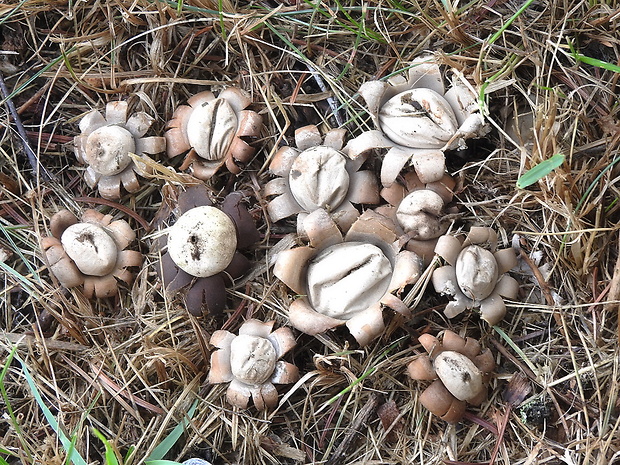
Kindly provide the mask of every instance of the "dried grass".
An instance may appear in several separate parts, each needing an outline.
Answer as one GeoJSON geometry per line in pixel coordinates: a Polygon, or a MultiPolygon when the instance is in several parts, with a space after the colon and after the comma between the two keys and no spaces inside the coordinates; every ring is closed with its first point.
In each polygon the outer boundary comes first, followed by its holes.
{"type": "MultiPolygon", "coordinates": [[[[474,1],[458,9],[447,2],[372,0],[360,3],[188,1],[181,5],[166,1],[50,2],[26,0],[0,6],[0,66],[39,160],[56,178],[50,182],[33,173],[5,105],[0,112],[0,248],[11,253],[2,271],[0,357],[7,372],[3,381],[18,427],[5,412],[0,420],[0,440],[8,463],[64,464],[66,454],[25,384],[19,364],[4,365],[15,344],[44,399],[88,463],[102,463],[104,448],[89,430],[96,426],[131,464],[142,463],[198,401],[196,411],[169,458],[205,457],[216,463],[325,463],[329,464],[488,463],[498,440],[497,464],[620,463],[619,337],[620,267],[618,260],[618,72],[574,62],[568,43],[574,43],[582,54],[618,65],[618,9],[603,2],[533,2],[519,15],[520,1],[474,1]],[[269,272],[269,249],[292,228],[266,223],[259,187],[268,177],[265,167],[280,143],[304,124],[345,125],[355,134],[370,124],[355,93],[362,82],[398,71],[427,49],[437,52],[446,64],[487,86],[488,117],[495,129],[488,137],[448,163],[459,179],[462,212],[454,227],[476,224],[497,227],[504,245],[517,245],[539,273],[517,273],[521,286],[520,300],[509,304],[509,316],[496,331],[488,328],[473,314],[447,322],[440,311],[445,300],[426,292],[412,321],[391,320],[386,336],[360,351],[340,329],[318,338],[300,335],[292,357],[304,375],[299,383],[282,391],[285,400],[271,413],[231,409],[222,398],[226,387],[206,385],[210,333],[225,322],[233,329],[250,315],[286,324],[286,309],[292,298],[269,272]],[[57,208],[84,209],[96,195],[83,184],[70,147],[80,117],[91,108],[102,109],[108,100],[127,98],[132,109],[157,115],[153,133],[160,133],[175,107],[196,91],[236,83],[251,93],[267,124],[260,153],[240,178],[223,175],[210,184],[216,196],[241,188],[254,200],[253,211],[266,238],[255,254],[257,271],[230,294],[231,310],[221,319],[192,320],[183,307],[162,297],[156,273],[159,257],[145,229],[134,218],[148,261],[133,287],[113,301],[88,302],[79,292],[62,290],[45,267],[38,244],[57,208]],[[416,335],[445,328],[475,336],[498,352],[500,364],[489,401],[458,425],[450,426],[426,412],[417,401],[423,387],[407,378],[405,367],[420,350],[416,335]],[[526,169],[560,151],[567,163],[528,189],[516,190],[515,182],[526,169]],[[524,372],[532,393],[511,411],[502,397],[514,372],[524,372]],[[529,147],[519,150],[509,123],[515,113],[533,130],[529,147]],[[495,425],[508,422],[501,439],[495,425]],[[511,17],[514,21],[493,38],[511,17]]],[[[159,186],[170,176],[163,172],[135,196],[127,195],[119,202],[147,222],[153,219],[162,201],[159,186]]],[[[95,206],[118,217],[125,216],[112,203],[95,206]]]]}

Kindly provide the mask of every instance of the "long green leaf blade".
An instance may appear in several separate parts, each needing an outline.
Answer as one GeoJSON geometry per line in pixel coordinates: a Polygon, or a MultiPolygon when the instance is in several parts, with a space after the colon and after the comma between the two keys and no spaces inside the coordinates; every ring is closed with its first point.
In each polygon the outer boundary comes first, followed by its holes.
{"type": "Polygon", "coordinates": [[[155,447],[150,455],[146,460],[146,462],[160,460],[165,456],[176,443],[181,436],[185,431],[190,419],[192,418],[198,405],[198,399],[197,399],[180,422],[162,442],[155,447]]]}
{"type": "Polygon", "coordinates": [[[87,463],[79,453],[73,448],[71,440],[66,435],[55,417],[45,403],[37,387],[35,382],[30,373],[25,362],[17,355],[15,355],[15,359],[21,364],[23,374],[37,403],[42,411],[47,421],[58,436],[68,456],[67,458],[75,465],[87,465],[87,463]]]}
{"type": "Polygon", "coordinates": [[[98,439],[102,441],[105,447],[105,461],[106,465],[119,465],[119,462],[117,458],[113,447],[106,437],[98,430],[93,427],[92,429],[93,433],[98,439]]]}
{"type": "Polygon", "coordinates": [[[554,155],[550,158],[534,166],[520,177],[517,181],[516,186],[521,189],[529,186],[533,184],[549,174],[564,163],[565,157],[563,154],[559,153],[554,155]]]}
{"type": "MultiPolygon", "coordinates": [[[[5,365],[0,374],[0,394],[4,403],[6,411],[10,419],[12,425],[16,432],[24,451],[30,459],[31,455],[28,445],[23,438],[24,437],[20,426],[15,415],[7,393],[4,381],[12,361],[16,354],[17,346],[14,346],[5,361],[5,365]]],[[[0,453],[11,455],[10,452],[0,447],[0,453]]]]}

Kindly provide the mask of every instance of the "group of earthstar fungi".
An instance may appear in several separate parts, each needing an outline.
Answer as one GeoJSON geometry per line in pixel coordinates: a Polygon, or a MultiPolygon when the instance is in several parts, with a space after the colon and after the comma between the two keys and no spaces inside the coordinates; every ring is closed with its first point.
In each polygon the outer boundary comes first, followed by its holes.
{"type": "MultiPolygon", "coordinates": [[[[445,172],[444,151],[464,146],[466,138],[483,136],[486,128],[472,89],[455,71],[448,91],[437,63],[427,56],[413,63],[406,77],[367,82],[359,90],[376,127],[346,142],[344,129],[333,129],[322,135],[316,126],[305,126],[295,132],[295,146],[280,147],[268,166],[273,177],[262,189],[271,222],[296,216],[298,238],[308,244],[279,252],[273,273],[297,295],[287,311],[291,327],[313,336],[344,324],[361,347],[378,337],[384,330],[383,311],[384,307],[409,317],[412,310],[399,298],[405,287],[415,283],[434,256],[442,257],[446,264],[434,270],[431,280],[437,292],[454,296],[443,312],[449,319],[471,308],[479,308],[481,318],[494,326],[507,312],[503,298],[516,299],[518,283],[505,273],[517,264],[513,249],[497,250],[497,235],[488,227],[472,227],[467,235],[445,235],[454,182],[445,172]],[[364,163],[378,149],[388,149],[382,160],[380,184],[372,171],[363,169],[364,163]]],[[[197,182],[179,189],[165,184],[165,197],[174,198],[176,221],[162,234],[160,273],[164,289],[174,297],[180,292],[191,315],[222,312],[226,305],[226,287],[249,271],[251,264],[241,251],[255,244],[260,236],[239,192],[230,193],[220,205],[214,205],[204,182],[224,166],[236,175],[255,154],[254,143],[263,129],[261,116],[250,109],[251,99],[239,88],[229,87],[216,95],[202,91],[176,110],[163,137],[145,136],[154,119],[142,111],[128,117],[126,101],[108,102],[104,116],[96,110],[84,115],[79,125],[82,134],[75,137],[75,155],[86,166],[85,181],[106,199],[119,199],[122,187],[130,193],[141,188],[137,176],[148,174],[151,156],[165,151],[170,158],[187,152],[181,169],[190,169],[197,182]]],[[[118,292],[117,279],[131,285],[143,256],[127,248],[137,237],[127,222],[87,209],[80,219],[64,209],[50,219],[51,236],[41,240],[51,271],[65,287],[82,286],[86,297],[106,298],[118,292]]],[[[298,368],[280,359],[295,346],[295,336],[288,326],[273,330],[274,323],[250,319],[242,323],[237,335],[225,330],[214,331],[210,343],[214,346],[208,378],[210,383],[228,383],[227,402],[244,409],[251,399],[258,410],[276,407],[279,398],[275,385],[298,381],[298,368]]],[[[429,354],[416,358],[407,369],[412,379],[433,381],[419,399],[424,406],[449,423],[461,420],[467,404],[478,405],[486,398],[486,383],[495,366],[493,355],[476,341],[445,330],[439,338],[424,333],[419,340],[429,354]]]]}

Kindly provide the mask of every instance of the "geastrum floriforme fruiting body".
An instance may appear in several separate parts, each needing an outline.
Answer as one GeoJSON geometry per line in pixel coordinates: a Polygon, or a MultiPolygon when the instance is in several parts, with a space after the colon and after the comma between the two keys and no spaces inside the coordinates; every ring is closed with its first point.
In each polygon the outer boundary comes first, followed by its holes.
{"type": "Polygon", "coordinates": [[[67,210],[58,211],[50,220],[50,228],[52,235],[42,238],[41,244],[51,271],[65,288],[83,286],[85,296],[89,298],[94,295],[98,298],[112,297],[118,293],[118,280],[131,284],[134,278],[133,268],[142,265],[142,253],[126,249],[136,238],[135,232],[125,220],[113,220],[112,215],[105,215],[95,210],[84,210],[81,220],[67,210]]]}
{"type": "Polygon", "coordinates": [[[422,183],[415,172],[409,172],[402,176],[400,181],[382,189],[381,196],[390,204],[377,207],[375,211],[393,220],[402,236],[401,241],[407,241],[405,248],[417,253],[427,265],[434,256],[434,250],[438,237],[445,233],[449,224],[447,220],[449,213],[447,206],[452,200],[456,182],[446,173],[440,180],[430,183],[422,183]]]}
{"type": "Polygon", "coordinates": [[[211,384],[230,382],[226,395],[229,403],[240,408],[247,408],[250,396],[256,408],[261,410],[276,407],[278,399],[278,392],[273,384],[287,384],[295,382],[300,378],[297,366],[279,359],[296,345],[295,339],[291,330],[285,327],[272,331],[274,321],[264,322],[254,319],[249,319],[242,324],[237,335],[225,330],[217,330],[212,334],[210,343],[217,348],[211,355],[211,366],[208,379],[211,384]]]}
{"type": "Polygon", "coordinates": [[[388,219],[369,210],[362,214],[349,230],[344,238],[336,224],[324,210],[316,210],[304,219],[304,228],[309,238],[310,244],[281,252],[277,258],[273,273],[300,297],[293,301],[289,308],[289,318],[292,325],[304,333],[315,335],[344,324],[361,346],[365,345],[381,334],[384,328],[382,308],[385,306],[405,315],[409,315],[409,309],[395,294],[418,279],[421,271],[421,259],[412,252],[400,249],[397,235],[388,219]]]}
{"type": "Polygon", "coordinates": [[[365,101],[376,129],[364,132],[348,143],[344,150],[353,159],[369,150],[381,148],[389,149],[383,160],[381,170],[381,181],[384,186],[390,186],[407,163],[412,165],[422,182],[427,183],[441,179],[445,170],[445,150],[462,147],[466,138],[480,136],[484,131],[484,120],[476,104],[476,96],[467,86],[456,80],[446,92],[440,68],[431,56],[414,60],[406,78],[396,75],[386,81],[369,81],[361,86],[359,92],[365,101]]]}
{"type": "Polygon", "coordinates": [[[78,161],[87,165],[84,176],[87,185],[92,188],[97,187],[101,196],[107,199],[115,200],[121,198],[121,185],[129,192],[136,192],[140,186],[136,173],[142,174],[145,168],[140,163],[136,164],[131,155],[142,156],[165,152],[166,142],[163,137],[156,136],[144,137],[155,119],[144,112],[137,112],[128,117],[128,103],[124,101],[116,101],[106,104],[105,117],[99,112],[94,110],[86,114],[79,123],[81,134],[75,137],[74,142],[75,155],[78,161]]]}
{"type": "Polygon", "coordinates": [[[516,254],[512,248],[497,250],[497,235],[493,229],[485,227],[472,227],[463,242],[457,236],[446,235],[439,238],[434,251],[449,264],[435,269],[431,279],[437,293],[452,295],[454,299],[445,306],[444,313],[448,318],[453,318],[467,309],[478,308],[483,319],[493,326],[502,320],[506,312],[506,306],[503,298],[516,299],[519,285],[517,281],[505,273],[517,264],[516,254]]]}
{"type": "Polygon", "coordinates": [[[340,151],[344,143],[345,129],[331,129],[323,138],[315,125],[309,125],[296,130],[295,135],[296,148],[288,146],[280,148],[270,164],[270,171],[278,177],[265,184],[264,194],[271,199],[267,206],[270,219],[274,222],[297,214],[297,231],[303,235],[303,221],[307,214],[318,209],[325,209],[345,233],[360,214],[353,204],[378,204],[380,200],[377,180],[371,171],[359,169],[366,159],[363,155],[354,160],[350,159],[340,151]]]}
{"type": "Polygon", "coordinates": [[[467,404],[478,406],[487,398],[487,385],[489,378],[489,373],[495,369],[495,360],[489,349],[482,350],[479,341],[470,337],[464,338],[447,329],[440,340],[429,334],[420,335],[419,341],[428,353],[413,360],[408,366],[408,374],[412,379],[433,381],[422,394],[419,399],[423,406],[437,416],[450,423],[456,423],[463,417],[467,404]]]}
{"type": "Polygon", "coordinates": [[[241,277],[250,267],[250,262],[240,251],[248,248],[258,240],[259,235],[252,218],[243,203],[243,193],[234,192],[226,196],[219,207],[214,206],[204,185],[193,185],[178,195],[177,206],[179,217],[167,232],[167,252],[162,256],[161,265],[162,277],[166,291],[171,294],[184,289],[187,308],[190,313],[197,316],[207,313],[220,313],[226,306],[226,286],[233,280],[241,277]]]}
{"type": "Polygon", "coordinates": [[[165,134],[167,142],[167,154],[170,158],[188,152],[181,169],[185,169],[191,166],[192,174],[199,179],[206,180],[211,178],[224,163],[231,173],[238,174],[254,155],[257,149],[250,144],[260,135],[262,127],[262,117],[254,111],[247,109],[252,102],[245,92],[238,88],[230,87],[219,93],[218,98],[210,91],[201,92],[189,98],[188,105],[181,105],[175,111],[165,134]]]}

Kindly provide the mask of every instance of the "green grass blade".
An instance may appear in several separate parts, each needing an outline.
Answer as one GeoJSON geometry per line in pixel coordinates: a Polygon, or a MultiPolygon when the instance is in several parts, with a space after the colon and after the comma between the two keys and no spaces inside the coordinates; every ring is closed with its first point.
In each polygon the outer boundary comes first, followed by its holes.
{"type": "Polygon", "coordinates": [[[1,230],[13,252],[16,253],[21,260],[26,266],[30,274],[35,278],[38,283],[42,282],[37,272],[35,267],[27,260],[22,251],[22,247],[18,247],[11,234],[12,231],[16,231],[24,228],[17,228],[7,227],[0,223],[0,230],[1,230]]]}
{"type": "Polygon", "coordinates": [[[145,462],[161,460],[172,448],[185,431],[189,422],[193,416],[198,405],[198,399],[196,399],[184,417],[180,422],[161,443],[156,446],[153,451],[146,460],[145,462]]]}
{"type": "MultiPolygon", "coordinates": [[[[378,366],[373,366],[369,368],[344,389],[328,400],[326,402],[323,406],[317,410],[316,415],[324,409],[335,402],[338,399],[349,392],[357,385],[368,377],[372,375],[378,370],[378,366]]],[[[401,343],[404,338],[399,338],[394,342],[387,347],[377,358],[377,365],[379,361],[388,356],[391,351],[401,343]]]]}
{"type": "Polygon", "coordinates": [[[620,160],[620,155],[618,155],[603,169],[600,172],[594,180],[590,185],[579,201],[575,208],[574,212],[579,212],[579,211],[585,202],[604,174],[615,166],[620,160]]]}
{"type": "Polygon", "coordinates": [[[517,188],[522,189],[531,185],[538,181],[549,174],[564,163],[566,157],[562,154],[558,153],[531,168],[526,172],[517,180],[516,185],[517,188]]]}
{"type": "Polygon", "coordinates": [[[180,463],[175,461],[165,460],[154,460],[148,461],[148,459],[145,463],[145,465],[183,465],[180,463]]]}
{"type": "MultiPolygon", "coordinates": [[[[179,15],[184,11],[219,16],[221,12],[219,11],[198,7],[196,7],[191,5],[185,4],[183,0],[178,1],[170,0],[164,0],[163,4],[164,3],[176,8],[179,15]]],[[[153,0],[150,0],[150,3],[157,3],[153,0]]]]}
{"type": "Polygon", "coordinates": [[[67,455],[64,463],[68,465],[71,461],[71,458],[75,449],[75,444],[77,440],[77,436],[73,435],[71,439],[69,447],[67,451],[67,455]]]}
{"type": "Polygon", "coordinates": [[[493,328],[501,337],[519,356],[528,366],[531,371],[538,377],[538,371],[537,367],[533,364],[522,350],[512,340],[499,326],[495,325],[493,328]]]}
{"type": "Polygon", "coordinates": [[[224,15],[223,8],[222,0],[218,0],[219,18],[220,32],[223,39],[225,42],[227,39],[227,34],[224,15]]]}
{"type": "Polygon", "coordinates": [[[11,267],[4,262],[0,262],[0,270],[9,275],[13,277],[20,282],[24,289],[26,291],[33,296],[37,296],[38,299],[40,295],[38,291],[28,279],[22,275],[16,270],[11,267]]]}
{"type": "Polygon", "coordinates": [[[131,445],[133,446],[129,446],[127,451],[124,457],[124,463],[127,463],[130,458],[134,453],[136,449],[135,446],[131,445]]]}
{"type": "Polygon", "coordinates": [[[15,353],[14,357],[21,365],[23,374],[37,403],[42,411],[47,421],[57,435],[67,454],[67,460],[69,460],[75,465],[87,465],[87,463],[81,455],[74,448],[71,440],[66,435],[55,417],[45,403],[29,371],[25,362],[15,353]]]}
{"type": "Polygon", "coordinates": [[[534,0],[527,0],[512,17],[507,20],[505,24],[492,35],[488,42],[489,45],[493,44],[494,42],[498,40],[506,29],[527,9],[534,0]]]}
{"type": "MultiPolygon", "coordinates": [[[[0,101],[0,105],[4,105],[6,101],[12,99],[19,94],[37,79],[44,73],[53,67],[60,62],[64,60],[64,54],[55,59],[47,65],[35,73],[21,85],[17,88],[9,95],[5,98],[0,101]]],[[[75,49],[72,47],[65,53],[69,53],[75,49]]]]}
{"type": "Polygon", "coordinates": [[[105,447],[105,461],[106,465],[120,465],[113,446],[103,434],[97,429],[93,427],[92,430],[93,434],[101,441],[102,441],[105,447]]]}
{"type": "Polygon", "coordinates": [[[571,41],[569,45],[571,55],[577,62],[581,62],[589,65],[605,69],[616,73],[620,73],[620,66],[615,64],[611,63],[584,55],[576,51],[571,41]]]}
{"type": "Polygon", "coordinates": [[[0,25],[4,24],[6,22],[16,13],[20,11],[22,6],[29,1],[27,0],[22,0],[19,4],[15,6],[12,10],[3,16],[0,20],[0,25]]]}
{"type": "Polygon", "coordinates": [[[356,386],[369,376],[373,375],[377,371],[377,367],[371,367],[365,371],[365,372],[337,394],[328,400],[316,413],[317,414],[323,410],[323,409],[332,404],[338,399],[352,390],[356,386]]]}
{"type": "Polygon", "coordinates": [[[386,43],[382,36],[374,31],[368,30],[364,25],[360,25],[360,23],[352,18],[349,11],[356,11],[352,8],[343,7],[339,2],[335,2],[339,11],[342,12],[346,19],[353,23],[354,26],[350,26],[340,19],[330,11],[328,11],[320,7],[317,1],[316,5],[309,0],[304,0],[307,5],[315,12],[320,15],[333,21],[341,27],[353,33],[362,35],[366,40],[375,41],[381,43],[386,43]]]}
{"type": "MultiPolygon", "coordinates": [[[[5,365],[0,373],[0,394],[4,403],[6,411],[8,414],[11,423],[19,439],[24,452],[25,452],[29,459],[32,458],[28,445],[23,437],[23,433],[12,408],[6,389],[4,382],[6,375],[17,350],[17,346],[14,346],[5,361],[5,365]]],[[[13,455],[10,452],[0,448],[0,453],[9,455],[13,455]]]]}

